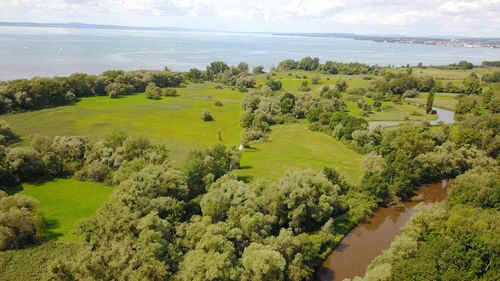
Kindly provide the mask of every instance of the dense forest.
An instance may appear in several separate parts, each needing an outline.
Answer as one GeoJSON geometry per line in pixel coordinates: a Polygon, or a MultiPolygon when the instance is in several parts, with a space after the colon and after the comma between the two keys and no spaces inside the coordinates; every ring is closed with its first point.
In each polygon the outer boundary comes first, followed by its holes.
{"type": "MultiPolygon", "coordinates": [[[[154,141],[147,137],[118,130],[111,131],[102,139],[79,136],[33,136],[27,145],[18,145],[21,138],[16,132],[16,124],[0,123],[0,183],[5,192],[0,189],[0,251],[19,249],[44,242],[47,224],[35,198],[7,192],[9,187],[59,178],[73,178],[81,181],[98,182],[114,187],[111,197],[97,210],[96,214],[77,223],[76,232],[83,238],[83,245],[76,255],[55,259],[48,267],[47,279],[52,280],[311,280],[326,257],[345,234],[379,207],[395,205],[412,197],[419,186],[443,179],[452,179],[453,187],[445,204],[422,205],[390,247],[372,262],[365,275],[352,280],[496,280],[500,274],[499,220],[500,188],[498,165],[500,150],[500,103],[499,70],[489,72],[480,77],[472,72],[460,85],[442,82],[432,76],[420,77],[414,73],[425,66],[394,69],[355,63],[321,62],[316,58],[307,57],[298,61],[285,59],[267,74],[259,65],[251,71],[245,62],[233,67],[219,61],[213,62],[204,70],[192,69],[185,73],[168,71],[108,71],[98,75],[74,74],[68,77],[41,78],[0,82],[0,113],[29,111],[72,104],[85,97],[108,95],[111,99],[145,91],[145,97],[154,100],[178,95],[177,90],[191,83],[214,83],[219,87],[228,87],[243,94],[240,119],[242,147],[251,148],[254,143],[265,141],[277,124],[305,122],[309,130],[330,136],[363,156],[361,166],[363,174],[358,184],[348,183],[336,167],[327,166],[319,173],[312,170],[290,171],[275,181],[260,179],[249,182],[232,173],[241,167],[241,149],[224,145],[220,137],[219,143],[204,149],[191,151],[182,163],[173,161],[168,146],[154,141]],[[432,113],[434,93],[458,93],[456,112],[461,121],[458,125],[410,123],[395,127],[369,129],[365,117],[380,110],[383,103],[398,103],[423,93],[427,95],[427,113],[432,113]],[[320,82],[320,75],[368,75],[369,87],[355,87],[344,78],[320,87],[316,93],[311,86],[320,82]],[[302,81],[296,91],[286,91],[275,73],[281,71],[292,77],[295,69],[312,73],[307,77],[297,74],[302,81]],[[354,102],[362,113],[354,117],[347,109],[347,102],[354,102]],[[257,83],[256,75],[266,75],[263,83],[257,83]]],[[[203,111],[203,121],[213,120],[210,113],[203,111]]],[[[447,68],[470,68],[464,62],[447,68]]],[[[489,67],[491,62],[471,68],[489,67]]]]}

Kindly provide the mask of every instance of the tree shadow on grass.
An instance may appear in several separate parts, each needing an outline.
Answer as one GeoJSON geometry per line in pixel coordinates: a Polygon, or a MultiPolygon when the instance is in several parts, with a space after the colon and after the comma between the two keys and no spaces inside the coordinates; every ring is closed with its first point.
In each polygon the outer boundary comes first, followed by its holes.
{"type": "Polygon", "coordinates": [[[56,219],[45,219],[45,228],[46,226],[45,232],[41,239],[44,241],[53,240],[55,240],[64,235],[61,233],[53,230],[60,226],[60,222],[56,219]]]}
{"type": "Polygon", "coordinates": [[[242,181],[245,183],[249,183],[253,178],[253,176],[248,175],[246,176],[239,176],[238,175],[237,180],[242,181]]]}
{"type": "Polygon", "coordinates": [[[7,186],[7,187],[3,189],[9,196],[11,196],[22,191],[23,189],[22,185],[16,185],[14,186],[7,186]]]}

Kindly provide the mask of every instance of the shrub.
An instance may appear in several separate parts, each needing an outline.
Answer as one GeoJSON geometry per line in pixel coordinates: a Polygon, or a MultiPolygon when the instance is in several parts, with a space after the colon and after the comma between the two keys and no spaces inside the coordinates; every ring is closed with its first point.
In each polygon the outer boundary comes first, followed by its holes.
{"type": "Polygon", "coordinates": [[[282,87],[282,83],[280,81],[276,80],[267,80],[266,83],[266,85],[270,87],[272,91],[276,91],[281,89],[282,87]]]}
{"type": "Polygon", "coordinates": [[[43,217],[34,211],[35,206],[38,205],[38,201],[32,197],[21,195],[6,196],[8,195],[0,190],[0,250],[15,249],[21,248],[35,241],[38,236],[43,233],[44,227],[43,217]]]}
{"type": "Polygon", "coordinates": [[[146,86],[145,93],[145,97],[149,99],[157,100],[161,99],[161,89],[158,87],[157,87],[155,83],[151,82],[146,86]]]}
{"type": "Polygon", "coordinates": [[[256,66],[257,67],[254,67],[252,72],[254,73],[252,74],[260,74],[264,73],[264,67],[262,66],[256,66]]]}
{"type": "Polygon", "coordinates": [[[170,96],[172,97],[177,96],[177,90],[173,88],[164,88],[162,92],[163,96],[170,96]]]}
{"type": "Polygon", "coordinates": [[[85,166],[75,174],[75,178],[79,180],[86,181],[100,182],[104,182],[107,178],[110,173],[110,168],[107,166],[97,161],[95,161],[85,166]]]}
{"type": "Polygon", "coordinates": [[[213,121],[213,118],[208,109],[204,109],[201,115],[201,119],[204,121],[213,121]]]}
{"type": "Polygon", "coordinates": [[[20,138],[14,134],[9,123],[5,122],[7,121],[0,120],[0,145],[4,145],[9,144],[18,140],[20,138]]]}
{"type": "Polygon", "coordinates": [[[214,104],[216,106],[220,106],[218,107],[223,106],[223,103],[221,101],[217,100],[214,104]]]}

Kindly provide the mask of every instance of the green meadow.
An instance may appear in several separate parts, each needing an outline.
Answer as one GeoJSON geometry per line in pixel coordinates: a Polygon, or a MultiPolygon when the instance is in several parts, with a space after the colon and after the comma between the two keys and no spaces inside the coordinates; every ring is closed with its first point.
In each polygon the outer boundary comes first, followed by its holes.
{"type": "MultiPolygon", "coordinates": [[[[122,129],[132,134],[148,136],[155,142],[166,144],[175,162],[182,164],[188,152],[194,149],[203,149],[218,142],[219,133],[225,145],[236,146],[240,145],[241,131],[239,120],[242,113],[240,102],[245,95],[229,87],[216,88],[217,83],[190,83],[185,87],[177,89],[178,96],[152,100],[145,98],[143,92],[114,99],[104,96],[84,98],[72,105],[29,112],[3,115],[2,119],[6,120],[23,139],[17,146],[27,145],[34,134],[43,134],[51,136],[64,135],[80,135],[99,140],[112,130],[122,129]],[[204,109],[208,109],[215,121],[205,122],[199,117],[204,109]],[[215,106],[215,101],[221,101],[224,106],[215,106]]],[[[310,131],[305,122],[273,126],[267,140],[253,143],[241,153],[241,169],[233,172],[242,179],[252,181],[259,179],[277,180],[289,171],[308,169],[319,171],[326,166],[335,167],[352,184],[358,183],[362,174],[360,167],[361,155],[353,151],[341,142],[323,133],[310,131]]],[[[61,179],[39,184],[25,184],[9,191],[32,196],[40,201],[39,210],[45,214],[50,226],[48,236],[59,241],[79,241],[72,232],[76,220],[92,215],[100,204],[109,197],[112,188],[97,184],[61,179]]],[[[281,81],[285,91],[297,92],[303,81],[308,81],[311,95],[318,95],[322,86],[333,86],[341,79],[347,81],[349,88],[368,87],[375,75],[333,75],[297,70],[255,75],[257,85],[263,85],[268,76],[281,81]],[[309,82],[317,75],[320,79],[316,85],[309,82]]],[[[401,121],[406,120],[421,121],[435,119],[435,115],[426,114],[423,108],[427,95],[422,93],[418,98],[407,100],[401,103],[383,102],[380,112],[375,111],[364,117],[369,121],[401,121]]],[[[459,84],[472,71],[445,70],[429,68],[413,70],[416,76],[432,76],[459,84]]],[[[435,99],[435,106],[453,111],[456,104],[455,94],[437,93],[435,99]]],[[[356,104],[357,97],[345,93],[343,97],[350,115],[361,117],[363,112],[356,104]]],[[[364,98],[367,103],[374,104],[372,99],[364,98]]]]}
{"type": "Polygon", "coordinates": [[[239,119],[241,112],[239,101],[243,95],[229,88],[215,89],[214,84],[207,83],[203,84],[191,84],[185,88],[178,88],[178,97],[165,97],[161,100],[152,100],[145,98],[144,94],[135,94],[114,99],[104,96],[85,98],[73,105],[23,113],[5,115],[1,117],[14,126],[16,133],[20,134],[26,144],[34,134],[43,134],[51,136],[64,135],[81,135],[100,139],[112,130],[122,129],[132,134],[148,136],[157,142],[165,143],[171,151],[173,159],[182,162],[188,152],[194,149],[203,149],[218,142],[218,132],[220,132],[225,144],[238,146],[241,133],[239,125],[239,119]],[[205,108],[209,109],[215,121],[205,122],[200,118],[202,112],[205,108]],[[224,106],[214,106],[215,100],[220,100],[224,106]]]}
{"type": "Polygon", "coordinates": [[[74,225],[76,221],[92,215],[102,203],[108,199],[113,189],[102,184],[83,182],[71,179],[56,179],[56,180],[35,184],[23,184],[19,186],[8,189],[8,194],[20,194],[30,196],[35,198],[40,202],[36,209],[43,213],[47,223],[46,239],[54,239],[64,242],[75,242],[81,239],[73,233],[74,225]]]}
{"type": "Polygon", "coordinates": [[[258,178],[262,178],[272,180],[276,180],[285,175],[287,171],[291,171],[307,169],[312,169],[319,172],[324,166],[335,167],[351,183],[357,183],[361,176],[360,163],[361,159],[361,155],[351,150],[342,143],[334,138],[319,132],[310,131],[305,124],[300,123],[274,126],[268,140],[251,144],[250,148],[244,150],[241,159],[241,169],[236,171],[236,174],[244,179],[251,180],[258,178]]]}
{"type": "MultiPolygon", "coordinates": [[[[458,94],[450,93],[436,93],[434,99],[433,106],[444,109],[454,111],[457,103],[457,99],[458,94]]],[[[409,101],[416,103],[416,104],[425,105],[428,94],[426,93],[422,93],[416,98],[406,99],[409,101]]]]}

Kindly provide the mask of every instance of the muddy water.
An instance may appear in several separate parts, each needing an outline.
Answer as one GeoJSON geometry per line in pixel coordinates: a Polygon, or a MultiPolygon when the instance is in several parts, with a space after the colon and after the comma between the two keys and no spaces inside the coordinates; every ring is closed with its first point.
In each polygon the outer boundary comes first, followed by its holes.
{"type": "Polygon", "coordinates": [[[439,202],[445,200],[447,196],[449,188],[449,184],[446,180],[440,183],[427,185],[420,188],[416,192],[420,201],[415,201],[406,202],[397,207],[381,208],[377,210],[371,218],[361,223],[352,230],[329,256],[319,271],[319,278],[323,281],[341,281],[345,278],[352,278],[356,276],[363,276],[367,267],[371,261],[389,247],[395,236],[401,233],[400,229],[409,219],[411,214],[415,212],[415,205],[420,202],[439,202]]]}

